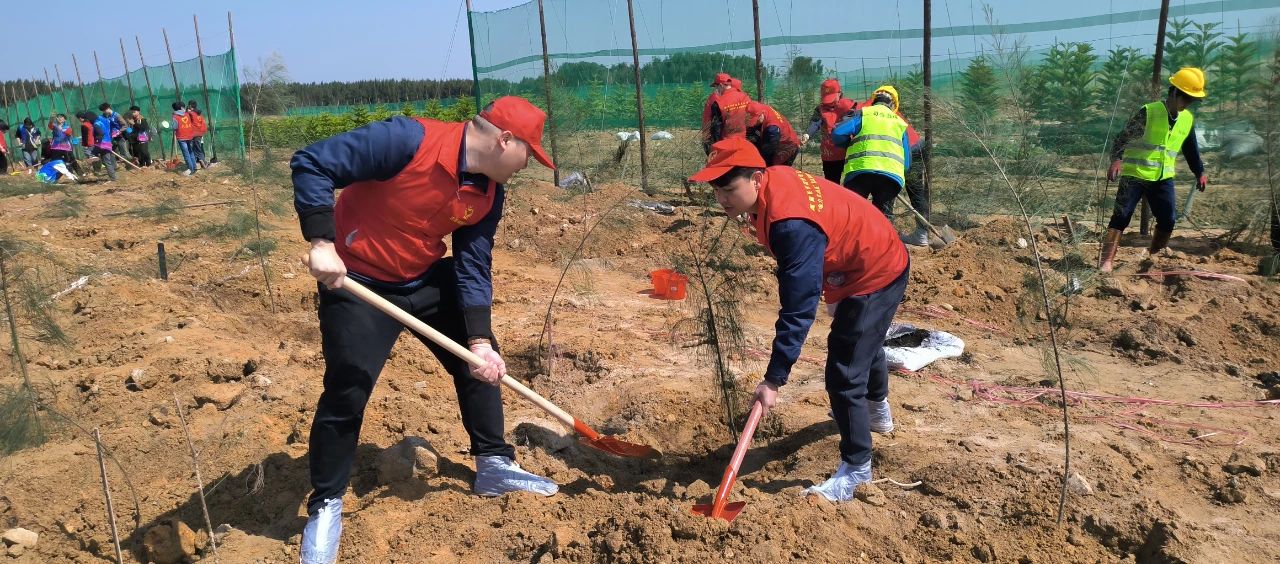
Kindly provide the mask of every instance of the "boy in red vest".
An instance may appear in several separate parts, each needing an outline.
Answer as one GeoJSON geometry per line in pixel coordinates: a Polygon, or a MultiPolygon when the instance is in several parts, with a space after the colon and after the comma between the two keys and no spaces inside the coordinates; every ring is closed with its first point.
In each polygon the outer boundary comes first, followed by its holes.
{"type": "Polygon", "coordinates": [[[180,101],[176,101],[172,104],[173,112],[172,116],[175,141],[183,157],[186,167],[182,174],[189,177],[196,172],[197,160],[195,154],[194,138],[196,130],[191,113],[186,108],[180,101]]]}
{"type": "Polygon", "coordinates": [[[726,73],[719,73],[712,84],[716,89],[715,99],[710,103],[710,122],[708,128],[707,139],[712,143],[729,138],[745,138],[748,121],[748,114],[747,107],[751,100],[749,96],[742,91],[741,82],[731,77],[726,73]]]}
{"type": "Polygon", "coordinates": [[[497,99],[469,122],[453,123],[398,116],[325,139],[297,152],[291,160],[295,199],[304,237],[311,242],[310,270],[319,281],[319,317],[326,368],[309,442],[311,493],[302,544],[302,562],[330,562],[336,557],[341,525],[342,497],[348,484],[366,402],[403,325],[341,289],[344,276],[352,277],[469,349],[488,363],[477,369],[422,338],[452,377],[477,470],[473,491],[483,496],[495,496],[516,490],[551,496],[559,490],[554,482],[525,471],[514,462],[515,449],[504,440],[504,416],[499,383],[506,370],[491,328],[491,253],[505,198],[504,184],[533,157],[549,168],[554,168],[541,145],[545,114],[522,98],[510,96],[497,99]],[[445,236],[451,237],[452,256],[446,257],[445,236]],[[344,189],[335,204],[334,191],[344,189]]]}
{"type": "Polygon", "coordinates": [[[856,486],[871,480],[871,432],[889,433],[893,428],[888,396],[888,373],[883,347],[884,337],[907,287],[910,258],[893,225],[869,201],[834,183],[786,166],[766,167],[765,161],[745,139],[730,139],[714,144],[706,167],[689,180],[712,183],[717,201],[730,217],[746,214],[760,243],[777,259],[780,307],[769,364],[753,398],[767,411],[775,405],[780,387],[785,384],[816,315],[820,297],[833,318],[828,343],[825,383],[840,436],[840,463],[832,478],[805,491],[835,501],[851,500],[856,486]]]}

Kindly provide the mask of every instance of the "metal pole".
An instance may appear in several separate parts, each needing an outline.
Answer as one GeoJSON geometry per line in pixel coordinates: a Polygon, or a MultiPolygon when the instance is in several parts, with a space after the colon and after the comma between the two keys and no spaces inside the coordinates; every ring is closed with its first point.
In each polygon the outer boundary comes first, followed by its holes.
{"type": "Polygon", "coordinates": [[[930,198],[929,188],[931,184],[930,166],[932,137],[932,84],[931,45],[932,41],[931,20],[931,0],[923,0],[923,56],[922,63],[923,85],[923,122],[924,136],[921,149],[922,187],[926,200],[930,198]]]}
{"type": "Polygon", "coordinates": [[[637,116],[640,136],[641,170],[641,191],[648,195],[652,195],[648,187],[647,178],[647,136],[644,121],[642,83],[636,31],[635,30],[633,0],[627,0],[628,12],[632,49],[635,80],[637,116]]]}
{"type": "MultiPolygon", "coordinates": [[[[1159,91],[1161,71],[1169,8],[1170,0],[1162,0],[1153,62],[1153,72],[1151,86],[1152,96],[1159,96],[1159,91]]],[[[1140,221],[1140,234],[1146,236],[1149,232],[1151,214],[1149,206],[1144,197],[1142,201],[1140,221]]]]}
{"type": "MultiPolygon", "coordinates": [[[[51,100],[51,106],[53,106],[53,112],[57,114],[56,101],[56,97],[53,90],[53,83],[47,71],[47,68],[42,68],[48,90],[51,100]]],[[[64,112],[66,111],[65,96],[64,97],[64,112]]]]}
{"type": "MultiPolygon", "coordinates": [[[[165,45],[172,77],[174,83],[175,93],[178,103],[184,103],[184,98],[182,95],[181,88],[176,73],[176,69],[167,35],[167,31],[162,27],[162,33],[165,45]]],[[[178,124],[175,122],[171,131],[172,145],[173,154],[177,155],[179,151],[176,135],[178,124]]]]}
{"type": "Polygon", "coordinates": [[[165,45],[175,89],[176,96],[179,102],[183,102],[184,98],[182,94],[181,87],[176,74],[176,67],[174,62],[170,45],[167,35],[167,31],[162,27],[162,34],[164,38],[165,45]]]}
{"type": "MultiPolygon", "coordinates": [[[[135,40],[137,47],[151,105],[153,119],[161,115],[149,76],[149,72],[141,46],[139,37],[135,35],[135,40]]],[[[167,155],[164,142],[161,134],[162,130],[153,130],[157,132],[155,136],[158,142],[163,160],[167,160],[167,155]]]]}
{"type": "Polygon", "coordinates": [[[83,109],[88,109],[89,105],[87,101],[87,96],[85,92],[84,86],[78,66],[78,62],[73,52],[72,57],[78,86],[82,103],[83,109]]]}
{"type": "MultiPolygon", "coordinates": [[[[237,88],[236,95],[236,104],[237,120],[239,131],[238,142],[239,148],[239,155],[242,159],[246,158],[246,153],[242,104],[239,87],[237,88]]],[[[230,50],[232,58],[232,69],[237,68],[235,64],[236,60],[235,42],[232,18],[232,13],[228,10],[227,15],[228,30],[230,39],[230,50]]]]}
{"type": "MultiPolygon", "coordinates": [[[[551,152],[551,158],[554,164],[556,160],[557,147],[553,111],[553,106],[548,44],[543,4],[543,0],[538,0],[538,10],[539,14],[544,72],[544,87],[547,106],[547,124],[549,129],[551,152]]],[[[559,185],[560,177],[558,168],[552,171],[555,184],[559,185]]]]}
{"type": "Polygon", "coordinates": [[[209,162],[218,162],[217,152],[216,131],[216,127],[213,121],[214,113],[211,107],[208,91],[207,81],[201,40],[199,32],[197,16],[193,14],[193,22],[195,30],[199,64],[201,73],[203,96],[203,100],[205,105],[206,119],[206,123],[210,136],[210,145],[212,149],[212,160],[209,162]]]}
{"type": "Polygon", "coordinates": [[[754,27],[754,40],[755,60],[756,66],[755,70],[757,87],[757,101],[764,101],[764,89],[762,51],[759,10],[759,4],[758,0],[752,0],[753,19],[754,27]]]}
{"type": "Polygon", "coordinates": [[[102,96],[102,102],[109,103],[105,88],[105,80],[100,69],[99,60],[95,49],[93,52],[96,70],[99,78],[99,89],[102,96]]]}
{"type": "Polygon", "coordinates": [[[136,103],[131,76],[124,45],[122,38],[119,38],[119,44],[125,71],[125,76],[129,91],[130,106],[135,106],[136,103]]]}
{"type": "Polygon", "coordinates": [[[472,59],[473,89],[473,94],[477,111],[482,110],[478,75],[478,71],[476,55],[476,46],[474,28],[472,16],[472,9],[471,0],[465,0],[465,6],[467,14],[468,29],[472,59]]]}

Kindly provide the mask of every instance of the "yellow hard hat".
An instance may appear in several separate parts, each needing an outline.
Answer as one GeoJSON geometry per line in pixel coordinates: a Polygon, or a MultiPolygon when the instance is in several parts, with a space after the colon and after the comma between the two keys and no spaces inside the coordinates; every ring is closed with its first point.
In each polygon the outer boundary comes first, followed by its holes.
{"type": "Polygon", "coordinates": [[[899,96],[896,90],[892,85],[885,84],[878,87],[872,94],[873,98],[877,92],[884,92],[890,95],[893,101],[893,106],[891,110],[898,111],[900,105],[899,96]]]}
{"type": "Polygon", "coordinates": [[[1206,83],[1204,71],[1199,68],[1193,67],[1184,67],[1172,75],[1169,80],[1172,85],[1188,95],[1197,98],[1204,98],[1207,94],[1205,87],[1206,83]]]}

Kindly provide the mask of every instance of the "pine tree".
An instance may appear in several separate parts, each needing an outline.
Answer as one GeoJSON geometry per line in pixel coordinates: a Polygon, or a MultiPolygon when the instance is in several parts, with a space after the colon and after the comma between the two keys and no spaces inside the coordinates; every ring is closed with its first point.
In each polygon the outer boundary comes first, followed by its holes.
{"type": "Polygon", "coordinates": [[[1060,122],[1078,121],[1085,117],[1093,99],[1090,88],[1096,74],[1091,69],[1097,58],[1090,43],[1056,43],[1051,48],[1044,61],[1035,71],[1039,91],[1037,97],[1037,113],[1044,118],[1060,122]]]}
{"type": "Polygon", "coordinates": [[[1136,48],[1122,47],[1110,50],[1106,59],[1097,75],[1096,107],[1102,114],[1111,115],[1113,111],[1122,116],[1146,102],[1148,86],[1152,72],[1153,59],[1144,55],[1136,48]]]}
{"type": "Polygon", "coordinates": [[[1221,100],[1231,100],[1234,111],[1241,112],[1245,109],[1244,101],[1252,99],[1264,82],[1259,72],[1263,62],[1258,58],[1258,42],[1248,40],[1248,34],[1242,33],[1228,38],[1230,42],[1221,50],[1219,58],[1219,76],[1215,90],[1224,93],[1217,98],[1221,100]]]}
{"type": "Polygon", "coordinates": [[[967,117],[983,121],[990,120],[994,115],[999,103],[998,87],[995,73],[986,56],[982,55],[971,60],[968,66],[960,75],[961,87],[960,97],[961,105],[967,117]]]}

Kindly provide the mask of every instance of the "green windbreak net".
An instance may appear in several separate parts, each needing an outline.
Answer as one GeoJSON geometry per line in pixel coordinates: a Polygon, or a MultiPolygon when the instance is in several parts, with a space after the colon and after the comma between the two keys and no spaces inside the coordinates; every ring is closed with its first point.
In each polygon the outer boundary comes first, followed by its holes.
{"type": "Polygon", "coordinates": [[[132,105],[140,107],[152,130],[151,153],[153,158],[174,157],[172,105],[176,101],[196,101],[211,131],[204,138],[207,154],[221,158],[243,156],[244,148],[241,127],[240,88],[235,54],[233,50],[222,54],[203,56],[204,81],[202,77],[200,58],[177,62],[171,67],[167,65],[151,66],[130,71],[127,75],[90,82],[78,86],[65,75],[62,89],[54,87],[51,92],[32,97],[15,92],[0,114],[9,124],[19,124],[28,117],[41,126],[47,123],[49,115],[54,112],[66,114],[75,131],[79,132],[74,113],[86,109],[96,112],[103,101],[110,103],[115,111],[123,113],[132,105]],[[162,127],[165,121],[171,122],[169,130],[162,127]],[[206,101],[204,86],[207,80],[208,96],[206,101]]]}
{"type": "MultiPolygon", "coordinates": [[[[1060,2],[933,0],[931,69],[934,109],[935,200],[981,209],[1012,209],[1006,189],[992,186],[993,168],[977,164],[989,151],[1017,165],[1059,165],[1059,169],[1036,172],[1071,180],[1081,191],[1079,209],[1104,209],[1108,204],[1089,191],[1109,192],[1098,178],[1108,162],[1107,143],[1142,104],[1163,97],[1169,75],[1183,66],[1200,66],[1207,72],[1209,97],[1195,106],[1197,134],[1212,173],[1221,177],[1252,170],[1253,160],[1229,166],[1211,151],[1223,151],[1232,135],[1259,135],[1265,124],[1262,95],[1274,88],[1276,37],[1280,30],[1280,3],[1275,0],[1174,0],[1171,4],[1158,85],[1151,86],[1160,3],[1095,0],[1060,2]],[[963,202],[954,194],[988,186],[963,202]]],[[[845,97],[864,101],[882,83],[892,83],[901,94],[903,114],[919,128],[923,118],[923,12],[920,0],[843,3],[796,0],[758,0],[764,97],[803,134],[818,102],[821,81],[838,78],[845,97]]],[[[655,138],[649,143],[650,179],[675,184],[694,170],[703,155],[697,133],[710,79],[718,72],[730,72],[753,97],[757,90],[753,8],[751,0],[633,0],[635,36],[639,55],[645,123],[650,136],[667,129],[672,139],[655,138]]],[[[599,154],[638,127],[631,34],[626,0],[543,0],[557,158],[562,167],[611,174],[610,157],[625,165],[622,155],[599,154]]],[[[478,103],[515,93],[547,108],[538,3],[531,2],[508,9],[470,14],[478,103]]],[[[819,157],[813,143],[799,156],[803,167],[814,168],[819,157]]],[[[1207,205],[1225,196],[1209,195],[1195,205],[1207,205]]],[[[1189,175],[1179,157],[1181,188],[1189,175]]]]}

